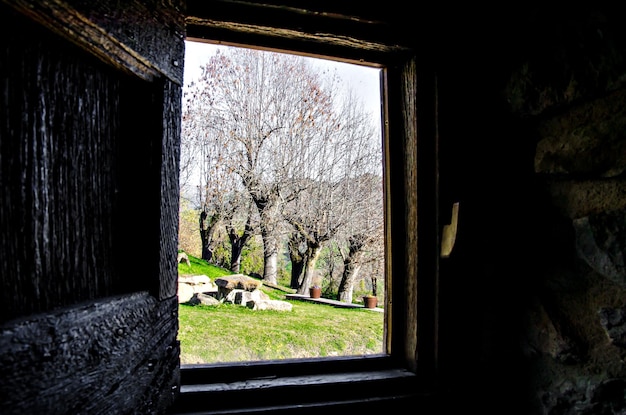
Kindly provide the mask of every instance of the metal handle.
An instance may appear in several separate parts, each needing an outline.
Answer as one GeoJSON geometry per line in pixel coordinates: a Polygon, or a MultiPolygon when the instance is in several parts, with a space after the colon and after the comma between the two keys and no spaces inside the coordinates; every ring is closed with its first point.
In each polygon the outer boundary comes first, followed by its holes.
{"type": "Polygon", "coordinates": [[[459,202],[455,202],[452,207],[452,212],[450,224],[444,226],[443,229],[441,245],[441,251],[440,255],[443,259],[449,257],[452,251],[456,238],[458,220],[459,202]]]}

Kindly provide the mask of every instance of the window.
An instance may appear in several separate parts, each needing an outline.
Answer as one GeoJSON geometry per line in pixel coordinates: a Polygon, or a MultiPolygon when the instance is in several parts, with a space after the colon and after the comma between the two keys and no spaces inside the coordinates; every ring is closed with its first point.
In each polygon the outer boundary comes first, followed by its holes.
{"type": "MultiPolygon", "coordinates": [[[[384,261],[380,69],[286,54],[186,41],[186,56],[181,145],[181,202],[179,247],[194,262],[179,264],[182,282],[193,278],[184,274],[196,269],[202,275],[198,259],[234,273],[264,277],[262,291],[282,300],[291,300],[291,304],[264,304],[298,308],[300,312],[276,314],[249,311],[238,319],[242,324],[219,322],[229,318],[228,308],[218,305],[223,293],[212,283],[204,284],[202,291],[180,306],[181,363],[185,364],[350,355],[381,354],[384,350],[384,261]],[[315,307],[308,290],[315,287],[324,293],[317,302],[327,307],[315,307]],[[208,309],[191,306],[201,300],[220,308],[208,309]],[[353,312],[364,306],[366,314],[353,312]],[[215,324],[202,324],[209,318],[215,324]],[[263,345],[254,349],[249,344],[263,345]],[[374,303],[365,307],[366,300],[374,303]]],[[[205,275],[219,276],[219,269],[206,267],[205,275]]],[[[229,301],[246,301],[243,295],[229,301]]]]}
{"type": "MultiPolygon", "coordinates": [[[[306,408],[320,405],[340,407],[350,401],[353,410],[360,401],[364,408],[376,407],[375,402],[384,402],[378,408],[388,410],[407,401],[415,403],[417,395],[428,397],[429,386],[433,386],[437,365],[436,331],[438,248],[435,84],[433,73],[421,59],[418,63],[414,49],[357,42],[347,46],[342,43],[343,35],[351,31],[348,24],[332,22],[323,35],[310,35],[307,17],[280,10],[264,10],[256,15],[259,6],[238,3],[236,10],[220,9],[218,18],[197,4],[188,10],[187,39],[205,39],[231,44],[297,52],[305,55],[333,57],[344,61],[369,62],[382,69],[384,129],[385,213],[386,263],[386,355],[363,358],[347,357],[276,361],[237,364],[196,365],[181,368],[181,395],[178,403],[180,411],[207,407],[201,402],[216,402],[215,397],[237,396],[236,402],[213,408],[216,412],[234,405],[246,411],[274,404],[277,411],[298,407],[301,414],[306,412],[306,408]],[[301,35],[286,30],[285,26],[301,29],[301,35]]],[[[355,38],[364,33],[357,28],[355,38]]]]}

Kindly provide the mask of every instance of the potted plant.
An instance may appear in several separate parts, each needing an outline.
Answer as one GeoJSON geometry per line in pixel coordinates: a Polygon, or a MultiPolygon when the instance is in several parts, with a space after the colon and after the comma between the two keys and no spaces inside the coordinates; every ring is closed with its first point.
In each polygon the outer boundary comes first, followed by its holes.
{"type": "Polygon", "coordinates": [[[378,281],[376,276],[375,275],[370,277],[371,279],[371,283],[372,293],[363,296],[363,301],[365,309],[366,308],[376,308],[377,306],[378,301],[377,294],[377,283],[378,281]]]}
{"type": "Polygon", "coordinates": [[[376,308],[377,306],[377,300],[378,300],[376,296],[370,294],[368,295],[363,296],[363,301],[365,309],[366,308],[376,308]]]}
{"type": "Polygon", "coordinates": [[[321,296],[321,288],[318,284],[311,286],[309,289],[310,297],[313,298],[320,298],[321,296]]]}

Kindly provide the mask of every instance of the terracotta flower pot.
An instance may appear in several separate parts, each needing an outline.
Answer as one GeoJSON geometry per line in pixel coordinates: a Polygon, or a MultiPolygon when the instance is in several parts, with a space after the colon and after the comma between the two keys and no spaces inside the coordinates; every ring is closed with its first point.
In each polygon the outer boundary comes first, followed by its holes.
{"type": "Polygon", "coordinates": [[[373,308],[377,307],[377,297],[371,296],[365,296],[363,297],[364,307],[367,308],[373,308]]]}
{"type": "Polygon", "coordinates": [[[321,288],[319,287],[310,287],[309,291],[310,293],[310,297],[313,298],[320,298],[321,296],[321,288]]]}

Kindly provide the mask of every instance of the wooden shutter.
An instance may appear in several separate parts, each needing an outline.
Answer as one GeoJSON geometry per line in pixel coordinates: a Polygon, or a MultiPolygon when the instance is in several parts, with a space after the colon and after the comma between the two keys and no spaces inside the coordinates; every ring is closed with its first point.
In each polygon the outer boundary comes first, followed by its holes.
{"type": "Polygon", "coordinates": [[[7,1],[0,3],[0,75],[3,93],[0,103],[0,250],[0,373],[0,414],[48,413],[162,413],[174,401],[179,387],[178,304],[176,297],[177,278],[178,156],[180,128],[180,106],[184,53],[184,27],[183,4],[175,1],[7,1]]]}

